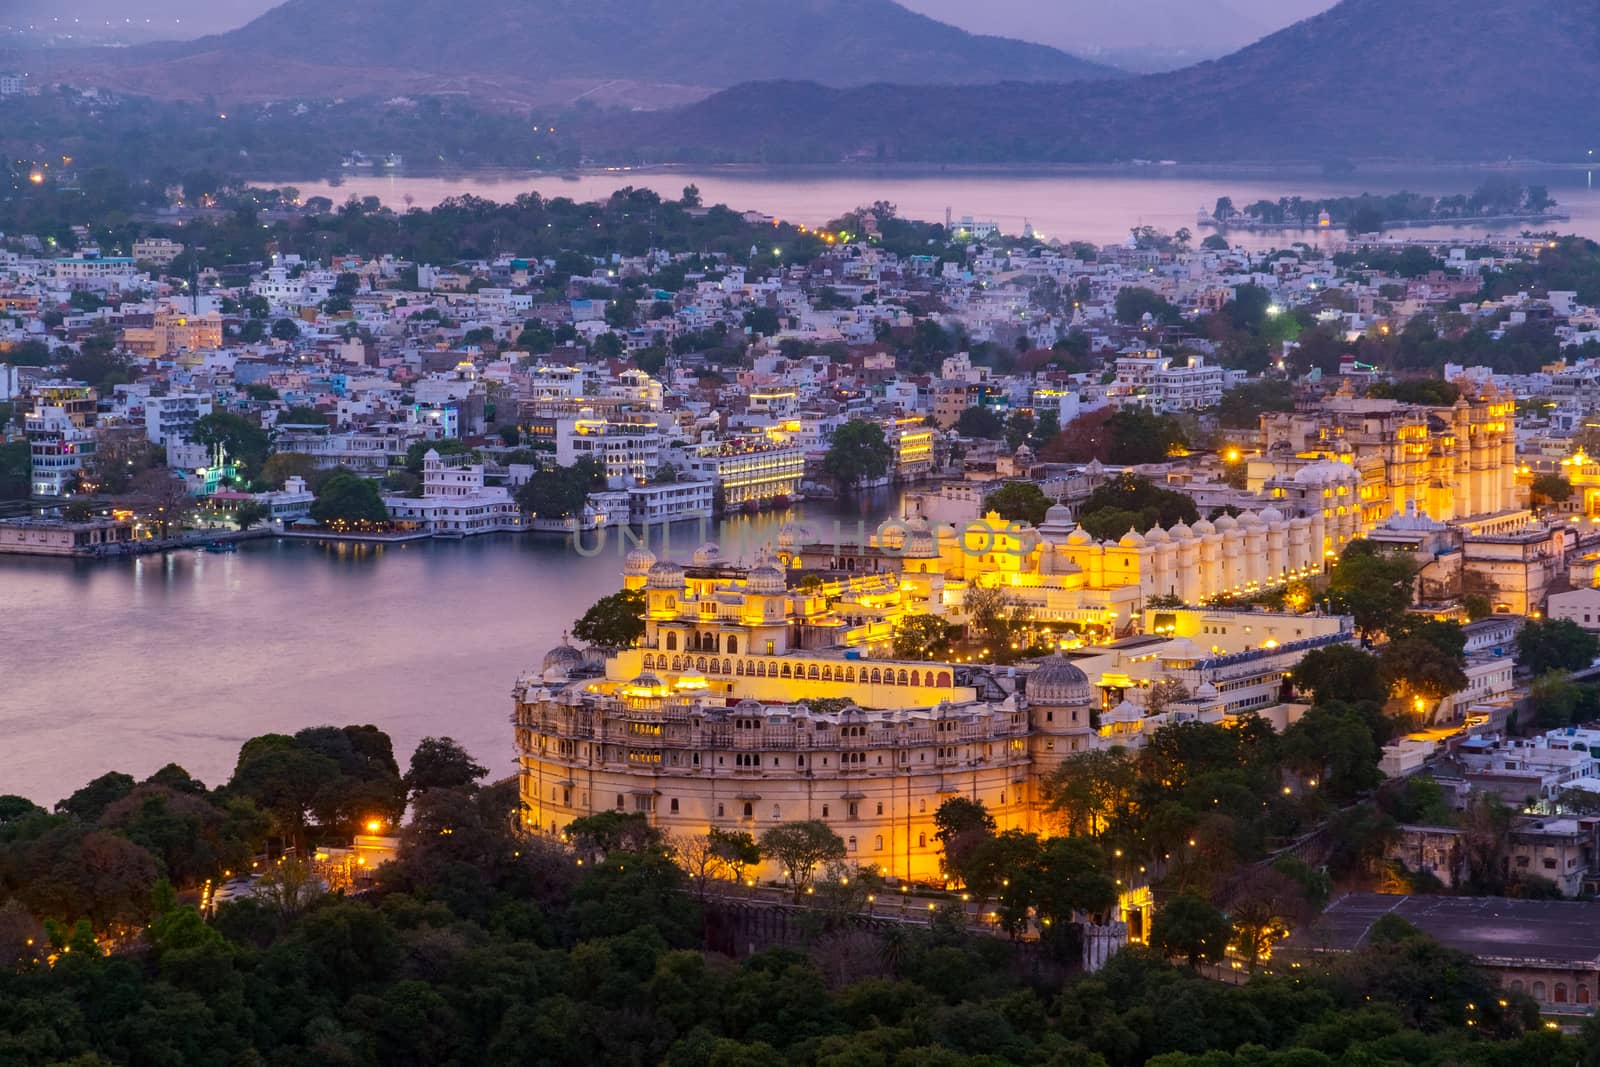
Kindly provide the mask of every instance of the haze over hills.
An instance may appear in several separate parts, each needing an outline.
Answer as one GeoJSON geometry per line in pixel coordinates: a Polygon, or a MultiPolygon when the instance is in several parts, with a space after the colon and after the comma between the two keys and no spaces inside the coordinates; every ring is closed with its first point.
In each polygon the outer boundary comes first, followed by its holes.
{"type": "Polygon", "coordinates": [[[836,87],[883,81],[911,84],[992,82],[1003,78],[1044,81],[1121,77],[1121,72],[1042,45],[967,33],[883,0],[475,0],[289,0],[237,30],[196,40],[97,53],[95,78],[114,87],[159,96],[230,99],[297,98],[470,88],[490,98],[538,95],[543,87],[560,86],[551,100],[571,99],[618,81],[638,86],[634,106],[674,102],[738,83],[762,78],[801,78],[836,87]],[[671,87],[659,102],[647,98],[651,86],[671,87]]]}
{"type": "Polygon", "coordinates": [[[1600,0],[1345,0],[1336,6],[1223,59],[1171,73],[1118,82],[924,89],[878,86],[840,92],[797,83],[741,86],[649,123],[620,119],[590,136],[587,145],[659,159],[837,160],[843,157],[951,161],[1084,161],[1126,159],[1245,160],[1580,158],[1600,140],[1592,119],[1600,102],[1600,0]]]}

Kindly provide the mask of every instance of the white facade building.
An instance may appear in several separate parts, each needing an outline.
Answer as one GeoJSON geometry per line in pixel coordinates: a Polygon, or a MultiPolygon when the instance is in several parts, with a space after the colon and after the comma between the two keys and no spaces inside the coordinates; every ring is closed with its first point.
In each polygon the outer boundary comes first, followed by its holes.
{"type": "Polygon", "coordinates": [[[435,536],[456,537],[483,533],[521,530],[525,526],[520,509],[505,487],[485,487],[483,465],[471,462],[470,455],[453,456],[447,459],[430,449],[423,459],[423,497],[385,496],[384,503],[393,521],[416,523],[435,536]]]}

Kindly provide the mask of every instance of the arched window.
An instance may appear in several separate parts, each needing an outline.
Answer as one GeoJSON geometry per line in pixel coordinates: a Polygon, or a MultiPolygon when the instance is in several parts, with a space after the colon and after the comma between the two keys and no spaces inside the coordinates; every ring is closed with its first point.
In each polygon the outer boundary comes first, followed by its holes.
{"type": "Polygon", "coordinates": [[[1531,995],[1537,1001],[1543,1002],[1546,998],[1546,988],[1544,982],[1533,982],[1531,989],[1531,995]]]}
{"type": "Polygon", "coordinates": [[[870,682],[873,684],[879,684],[881,681],[881,671],[877,668],[872,668],[870,675],[870,682]]]}
{"type": "Polygon", "coordinates": [[[791,678],[791,666],[787,663],[781,664],[781,677],[786,678],[791,678]]]}
{"type": "Polygon", "coordinates": [[[1580,983],[1577,987],[1576,992],[1576,1003],[1583,1005],[1591,1004],[1591,995],[1588,985],[1580,983]]]}
{"type": "Polygon", "coordinates": [[[737,640],[736,636],[731,635],[726,638],[726,646],[725,651],[731,654],[736,654],[738,651],[737,640]]]}
{"type": "Polygon", "coordinates": [[[780,806],[775,804],[772,808],[772,816],[773,820],[781,820],[781,813],[780,806]]]}
{"type": "Polygon", "coordinates": [[[675,656],[672,659],[672,663],[671,670],[681,670],[682,666],[682,661],[681,657],[675,656]]]}
{"type": "Polygon", "coordinates": [[[756,665],[755,673],[761,677],[766,677],[767,673],[765,662],[761,662],[756,665]]]}
{"type": "Polygon", "coordinates": [[[818,680],[820,676],[818,666],[815,664],[811,664],[808,669],[807,675],[809,680],[818,680]]]}
{"type": "Polygon", "coordinates": [[[947,687],[951,685],[951,676],[949,672],[940,672],[938,676],[938,680],[937,684],[942,687],[947,687]]]}
{"type": "Polygon", "coordinates": [[[1514,979],[1510,984],[1510,991],[1514,993],[1520,993],[1524,991],[1524,983],[1519,979],[1514,979]]]}
{"type": "Polygon", "coordinates": [[[706,671],[707,667],[707,662],[704,656],[697,657],[695,669],[702,672],[706,671]]]}
{"type": "Polygon", "coordinates": [[[653,668],[654,664],[653,655],[649,653],[645,653],[642,657],[642,666],[647,669],[653,668]]]}
{"type": "Polygon", "coordinates": [[[678,648],[677,641],[677,636],[675,632],[668,631],[666,635],[665,642],[666,651],[674,651],[678,648]]]}
{"type": "Polygon", "coordinates": [[[753,818],[753,805],[750,801],[743,804],[743,816],[746,818],[753,818]]]}
{"type": "Polygon", "coordinates": [[[1553,988],[1553,999],[1555,1003],[1567,1003],[1568,997],[1568,986],[1563,982],[1556,982],[1553,988]]]}
{"type": "Polygon", "coordinates": [[[926,848],[926,833],[918,833],[918,848],[926,848]]]}
{"type": "Polygon", "coordinates": [[[908,678],[906,670],[901,670],[898,674],[898,684],[904,686],[908,684],[908,678]]]}
{"type": "Polygon", "coordinates": [[[884,839],[881,834],[880,835],[875,836],[875,851],[882,851],[884,846],[884,839]]]}
{"type": "Polygon", "coordinates": [[[831,666],[827,665],[822,667],[821,676],[821,680],[826,682],[827,681],[833,681],[833,672],[831,666]]]}
{"type": "Polygon", "coordinates": [[[847,850],[851,852],[856,851],[857,845],[857,839],[853,836],[847,837],[847,850]]]}

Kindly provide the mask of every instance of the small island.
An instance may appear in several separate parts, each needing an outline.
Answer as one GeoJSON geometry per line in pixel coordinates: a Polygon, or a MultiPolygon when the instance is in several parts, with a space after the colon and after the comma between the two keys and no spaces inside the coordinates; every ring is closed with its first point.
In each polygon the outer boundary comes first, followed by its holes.
{"type": "Polygon", "coordinates": [[[1261,199],[1238,208],[1231,197],[1220,196],[1212,210],[1200,209],[1197,224],[1219,230],[1324,230],[1341,229],[1353,234],[1375,233],[1386,229],[1436,225],[1468,225],[1558,221],[1566,219],[1544,185],[1524,185],[1507,177],[1493,177],[1469,194],[1431,196],[1403,191],[1385,196],[1366,193],[1355,196],[1325,198],[1281,197],[1275,201],[1261,199]]]}

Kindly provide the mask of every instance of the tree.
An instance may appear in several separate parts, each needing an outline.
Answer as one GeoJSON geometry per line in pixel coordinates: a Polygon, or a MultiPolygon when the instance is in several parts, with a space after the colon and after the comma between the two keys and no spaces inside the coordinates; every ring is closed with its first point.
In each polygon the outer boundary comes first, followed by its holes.
{"type": "Polygon", "coordinates": [[[1437,644],[1422,637],[1400,637],[1385,644],[1379,656],[1379,672],[1390,691],[1397,698],[1414,702],[1417,711],[1465,688],[1468,683],[1459,654],[1453,655],[1437,644]]]}
{"type": "Polygon", "coordinates": [[[1319,783],[1316,787],[1336,800],[1347,801],[1376,786],[1384,777],[1378,767],[1381,750],[1367,723],[1355,709],[1340,703],[1320,703],[1311,707],[1302,717],[1283,732],[1281,748],[1284,765],[1319,783]]]}
{"type": "Polygon", "coordinates": [[[1537,726],[1552,729],[1568,726],[1580,718],[1580,710],[1592,704],[1591,691],[1573,682],[1568,672],[1556,670],[1546,672],[1535,677],[1528,687],[1527,705],[1537,726]]]}
{"type": "Polygon", "coordinates": [[[268,433],[253,419],[226,412],[214,412],[195,421],[193,435],[196,443],[212,448],[220,445],[228,456],[236,463],[247,478],[253,478],[267,459],[272,444],[268,433]]]}
{"type": "Polygon", "coordinates": [[[1152,290],[1140,286],[1119,289],[1115,299],[1115,314],[1118,322],[1130,326],[1138,326],[1147,313],[1157,325],[1175,325],[1182,322],[1182,315],[1178,308],[1152,290]]]}
{"type": "Polygon", "coordinates": [[[166,538],[173,526],[182,524],[193,512],[194,501],[185,484],[167,468],[155,468],[143,472],[135,477],[130,487],[130,501],[137,513],[159,526],[161,538],[166,538]]]}
{"type": "Polygon", "coordinates": [[[1107,869],[1106,855],[1096,843],[1089,839],[1073,837],[1057,837],[1045,842],[1038,865],[1023,876],[1042,924],[1061,930],[1079,913],[1094,915],[1108,912],[1117,900],[1117,882],[1107,869]]]}
{"type": "Polygon", "coordinates": [[[1117,478],[1098,486],[1078,509],[1079,526],[1099,540],[1116,540],[1131,529],[1141,532],[1155,526],[1166,528],[1181,522],[1194,523],[1200,518],[1191,498],[1184,494],[1156,486],[1146,478],[1125,473],[1117,478]]]}
{"type": "Polygon", "coordinates": [[[242,532],[269,520],[271,516],[271,510],[266,505],[254,500],[242,501],[234,510],[233,517],[235,523],[242,532]]]}
{"type": "Polygon", "coordinates": [[[570,466],[538,471],[517,491],[517,501],[523,509],[541,518],[567,518],[581,513],[588,500],[589,493],[604,486],[604,470],[597,461],[585,458],[570,466]]]}
{"type": "Polygon", "coordinates": [[[997,440],[1002,436],[1005,430],[1005,425],[1000,415],[992,409],[982,406],[971,406],[962,411],[955,425],[955,429],[961,436],[997,440]]]}
{"type": "Polygon", "coordinates": [[[448,736],[423,738],[413,752],[404,781],[412,796],[432,789],[473,790],[488,773],[487,768],[475,761],[458,742],[448,736]]]}
{"type": "Polygon", "coordinates": [[[271,336],[276,340],[290,342],[297,340],[301,334],[298,325],[290,318],[280,318],[274,321],[270,329],[271,336]]]}
{"type": "Polygon", "coordinates": [[[823,460],[823,469],[845,490],[853,489],[862,482],[879,479],[887,473],[893,457],[893,449],[886,441],[882,427],[875,423],[862,420],[850,420],[834,431],[829,448],[823,460]]]}
{"type": "Polygon", "coordinates": [[[1112,748],[1076,753],[1067,757],[1045,782],[1044,789],[1050,811],[1059,817],[1067,833],[1085,832],[1096,837],[1114,822],[1126,818],[1132,809],[1138,785],[1138,768],[1125,749],[1112,748]]]}
{"type": "Polygon", "coordinates": [[[308,481],[316,474],[318,469],[315,458],[305,453],[283,452],[270,455],[264,462],[257,476],[257,481],[277,490],[282,490],[289,477],[299,477],[308,481]]]}
{"type": "Polygon", "coordinates": [[[109,772],[98,777],[55,805],[57,813],[70,816],[86,824],[96,824],[106,809],[132,792],[136,781],[129,775],[119,772],[109,772]]]}
{"type": "Polygon", "coordinates": [[[935,837],[944,852],[946,872],[965,884],[971,871],[971,861],[983,843],[995,833],[996,822],[981,801],[955,796],[942,801],[934,815],[935,837]]]}
{"type": "Polygon", "coordinates": [[[573,633],[579,640],[610,652],[630,647],[645,633],[644,613],[646,604],[644,592],[638,590],[623,590],[603,597],[590,607],[573,625],[573,633]]]}
{"type": "Polygon", "coordinates": [[[776,862],[781,866],[790,885],[796,902],[802,899],[819,865],[842,861],[848,856],[845,843],[827,824],[816,820],[783,823],[764,832],[759,839],[760,848],[763,856],[776,862]]]}
{"type": "Polygon", "coordinates": [[[389,522],[388,513],[375,483],[351,472],[340,470],[328,477],[318,489],[310,510],[311,517],[317,522],[334,528],[380,526],[389,522]]]}
{"type": "Polygon", "coordinates": [[[983,509],[986,513],[992,511],[1009,521],[1021,522],[1036,526],[1043,522],[1051,501],[1037,484],[1032,482],[1009,482],[984,499],[983,509]]]}
{"type": "Polygon", "coordinates": [[[251,799],[272,818],[277,833],[291,843],[303,846],[309,817],[319,798],[335,785],[340,775],[339,764],[326,756],[306,749],[288,735],[270,734],[251,739],[242,746],[236,767],[228,785],[229,793],[251,799]]]}
{"type": "Polygon", "coordinates": [[[930,614],[914,613],[900,617],[895,626],[893,640],[895,657],[928,661],[941,660],[949,654],[951,646],[950,640],[952,627],[941,618],[930,614]]]}
{"type": "Polygon", "coordinates": [[[1529,620],[1517,637],[1517,658],[1519,666],[1536,675],[1555,670],[1575,671],[1589,667],[1600,652],[1600,639],[1570,620],[1529,620]]]}
{"type": "Polygon", "coordinates": [[[1341,700],[1351,703],[1367,701],[1382,704],[1388,699],[1389,689],[1380,673],[1377,657],[1349,645],[1336,645],[1328,648],[1312,650],[1305,655],[1293,672],[1292,681],[1298,689],[1310,691],[1318,702],[1341,700]]]}
{"type": "Polygon", "coordinates": [[[1368,639],[1387,632],[1401,622],[1412,602],[1414,577],[1413,565],[1402,556],[1389,554],[1366,540],[1356,539],[1346,546],[1330,578],[1327,597],[1330,610],[1351,615],[1358,630],[1368,639]]]}
{"type": "Polygon", "coordinates": [[[1233,930],[1226,916],[1202,897],[1186,892],[1168,901],[1157,912],[1150,932],[1150,946],[1169,958],[1184,958],[1190,967],[1196,967],[1202,962],[1215,963],[1223,961],[1233,930]]]}

